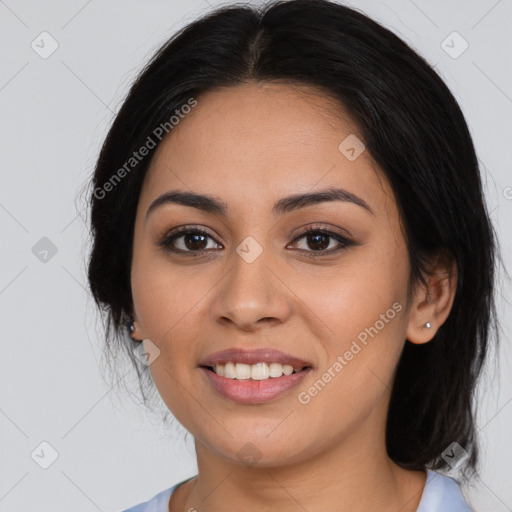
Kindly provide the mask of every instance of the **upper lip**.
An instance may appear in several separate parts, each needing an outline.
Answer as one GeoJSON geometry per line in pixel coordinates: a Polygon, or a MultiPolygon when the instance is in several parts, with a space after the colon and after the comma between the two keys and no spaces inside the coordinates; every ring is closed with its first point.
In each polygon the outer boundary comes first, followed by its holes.
{"type": "Polygon", "coordinates": [[[263,362],[268,364],[273,363],[279,363],[283,365],[290,365],[296,368],[303,368],[313,365],[306,361],[278,350],[270,348],[251,349],[233,348],[225,350],[213,353],[201,361],[200,366],[205,366],[214,367],[218,364],[224,364],[229,362],[238,363],[242,363],[251,365],[263,362]]]}

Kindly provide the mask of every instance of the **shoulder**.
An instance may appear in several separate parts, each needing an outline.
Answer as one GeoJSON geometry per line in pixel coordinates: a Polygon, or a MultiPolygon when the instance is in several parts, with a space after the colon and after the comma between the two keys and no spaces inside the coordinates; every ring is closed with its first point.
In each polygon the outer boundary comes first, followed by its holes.
{"type": "Polygon", "coordinates": [[[176,485],[164,490],[157,494],[148,501],[143,502],[121,512],[168,512],[168,506],[171,494],[176,488],[180,484],[176,484],[176,485]]]}
{"type": "Polygon", "coordinates": [[[427,479],[417,512],[473,512],[465,500],[458,484],[454,479],[440,474],[431,470],[427,470],[427,479]]]}

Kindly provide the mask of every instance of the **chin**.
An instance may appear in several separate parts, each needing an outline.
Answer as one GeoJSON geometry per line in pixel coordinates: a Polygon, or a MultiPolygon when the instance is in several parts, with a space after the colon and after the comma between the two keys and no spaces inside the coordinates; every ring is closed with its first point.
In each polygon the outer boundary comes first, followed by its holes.
{"type": "Polygon", "coordinates": [[[226,441],[219,444],[219,439],[202,441],[203,444],[216,453],[227,459],[236,463],[242,463],[245,467],[262,468],[269,468],[287,466],[292,464],[299,463],[307,459],[307,452],[303,449],[307,444],[304,439],[293,439],[284,432],[280,435],[268,434],[268,427],[263,435],[258,436],[253,433],[248,435],[249,430],[244,430],[239,436],[234,433],[232,438],[228,435],[222,437],[226,441]],[[300,452],[296,449],[300,446],[300,452]]]}

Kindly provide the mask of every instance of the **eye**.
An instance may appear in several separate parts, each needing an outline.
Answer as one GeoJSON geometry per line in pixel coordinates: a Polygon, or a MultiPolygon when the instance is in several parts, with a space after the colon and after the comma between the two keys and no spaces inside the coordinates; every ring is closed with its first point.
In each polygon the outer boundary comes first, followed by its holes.
{"type": "Polygon", "coordinates": [[[294,244],[299,240],[304,239],[306,248],[299,248],[300,251],[307,252],[309,257],[319,257],[339,252],[350,246],[355,244],[353,241],[337,233],[324,229],[319,226],[311,226],[306,229],[304,233],[295,239],[294,244]],[[332,241],[337,241],[339,245],[329,248],[332,241]]]}
{"type": "MultiPolygon", "coordinates": [[[[158,245],[168,252],[192,256],[200,256],[207,252],[224,248],[221,244],[217,243],[213,235],[203,229],[200,229],[194,226],[183,226],[173,230],[165,235],[158,245]]],[[[310,226],[298,237],[294,241],[292,244],[296,244],[300,240],[305,239],[305,244],[306,248],[299,248],[299,251],[305,253],[310,257],[319,257],[329,255],[341,251],[356,243],[342,235],[322,228],[321,226],[310,226]],[[331,247],[332,241],[338,241],[337,246],[331,247]]]]}
{"type": "MultiPolygon", "coordinates": [[[[158,245],[164,248],[165,250],[176,253],[198,253],[193,255],[199,255],[204,252],[216,248],[208,245],[208,239],[215,240],[211,234],[204,230],[189,226],[182,226],[165,235],[158,245]]],[[[213,243],[214,246],[219,244],[213,243]]]]}

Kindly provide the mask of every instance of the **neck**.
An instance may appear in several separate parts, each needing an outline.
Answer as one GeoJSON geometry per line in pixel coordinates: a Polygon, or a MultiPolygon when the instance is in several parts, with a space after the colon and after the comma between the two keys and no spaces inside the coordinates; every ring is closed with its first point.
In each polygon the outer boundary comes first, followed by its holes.
{"type": "Polygon", "coordinates": [[[229,509],[296,511],[303,510],[310,512],[333,510],[340,512],[387,511],[416,512],[425,483],[426,473],[422,471],[410,471],[402,469],[390,460],[386,453],[383,436],[370,431],[372,417],[350,435],[344,437],[341,441],[331,440],[329,449],[319,451],[313,455],[285,465],[277,461],[273,465],[267,464],[263,467],[251,467],[219,455],[196,439],[196,450],[198,462],[198,475],[181,499],[184,506],[175,510],[196,510],[202,512],[220,512],[229,509]],[[378,445],[370,443],[369,439],[378,439],[382,443],[378,445]]]}

